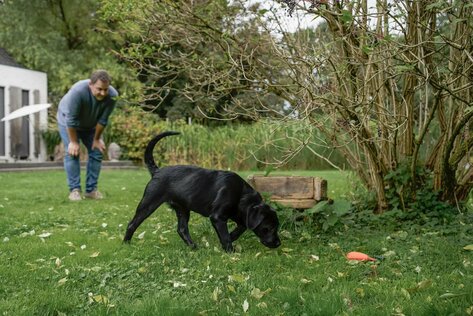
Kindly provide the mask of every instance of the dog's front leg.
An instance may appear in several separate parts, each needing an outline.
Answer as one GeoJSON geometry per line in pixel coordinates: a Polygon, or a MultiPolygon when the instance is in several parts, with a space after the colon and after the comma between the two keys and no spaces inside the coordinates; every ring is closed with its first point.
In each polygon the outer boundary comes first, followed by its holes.
{"type": "Polygon", "coordinates": [[[246,227],[241,225],[237,225],[237,227],[230,233],[230,237],[232,242],[237,240],[246,230],[247,229],[246,227]]]}
{"type": "Polygon", "coordinates": [[[210,219],[213,226],[216,231],[220,241],[223,248],[226,252],[234,252],[234,248],[233,247],[231,238],[229,233],[227,224],[227,220],[219,218],[218,216],[210,216],[210,219]]]}

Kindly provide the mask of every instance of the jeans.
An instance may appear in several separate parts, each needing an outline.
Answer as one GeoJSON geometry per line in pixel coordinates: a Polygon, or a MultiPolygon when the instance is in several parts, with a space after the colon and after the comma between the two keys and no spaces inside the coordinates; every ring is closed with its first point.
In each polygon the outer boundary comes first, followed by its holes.
{"type": "MultiPolygon", "coordinates": [[[[101,165],[103,157],[102,153],[97,149],[92,150],[92,146],[95,133],[95,129],[91,130],[77,131],[78,140],[82,141],[88,152],[88,159],[86,173],[86,192],[88,193],[97,189],[98,180],[101,168],[101,165]]],[[[68,146],[70,142],[66,126],[58,125],[61,138],[65,148],[64,167],[67,177],[68,186],[70,191],[77,189],[81,190],[80,177],[80,161],[79,157],[73,157],[68,154],[68,146]]]]}

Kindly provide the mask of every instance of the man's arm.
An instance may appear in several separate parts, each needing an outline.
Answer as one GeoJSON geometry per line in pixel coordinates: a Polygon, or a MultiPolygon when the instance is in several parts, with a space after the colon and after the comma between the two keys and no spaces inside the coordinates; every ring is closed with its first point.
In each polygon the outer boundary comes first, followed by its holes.
{"type": "Polygon", "coordinates": [[[76,129],[73,127],[69,127],[68,126],[67,131],[69,138],[68,152],[70,156],[79,156],[80,148],[80,146],[78,140],[76,129]]]}
{"type": "Polygon", "coordinates": [[[96,148],[102,153],[104,153],[105,149],[105,145],[102,139],[101,138],[103,132],[105,128],[105,126],[104,126],[99,123],[96,126],[94,138],[92,146],[92,149],[96,148]]]}

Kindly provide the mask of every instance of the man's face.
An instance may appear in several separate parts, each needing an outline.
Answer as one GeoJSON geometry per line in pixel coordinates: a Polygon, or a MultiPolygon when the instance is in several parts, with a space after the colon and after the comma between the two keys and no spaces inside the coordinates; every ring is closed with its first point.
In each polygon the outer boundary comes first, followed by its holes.
{"type": "Polygon", "coordinates": [[[89,86],[90,88],[92,93],[97,100],[100,101],[101,101],[108,95],[109,83],[101,80],[97,80],[93,85],[90,81],[89,86]]]}

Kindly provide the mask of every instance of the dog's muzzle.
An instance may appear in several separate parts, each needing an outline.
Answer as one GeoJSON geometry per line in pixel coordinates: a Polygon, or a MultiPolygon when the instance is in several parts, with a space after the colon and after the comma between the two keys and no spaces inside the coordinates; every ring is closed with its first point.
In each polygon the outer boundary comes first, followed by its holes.
{"type": "Polygon", "coordinates": [[[281,244],[281,243],[279,239],[274,241],[269,242],[261,240],[262,244],[269,248],[276,248],[280,246],[281,244]]]}

